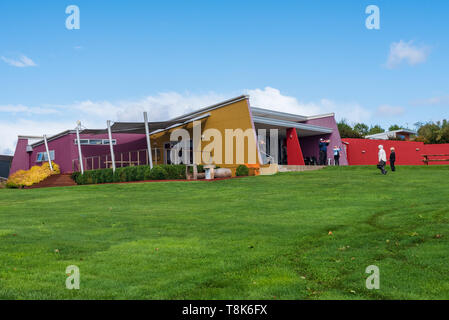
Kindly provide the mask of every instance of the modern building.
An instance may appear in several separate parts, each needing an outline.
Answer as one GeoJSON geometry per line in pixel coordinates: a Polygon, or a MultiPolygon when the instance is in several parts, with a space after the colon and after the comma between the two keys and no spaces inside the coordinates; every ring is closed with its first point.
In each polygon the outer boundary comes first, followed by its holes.
{"type": "MultiPolygon", "coordinates": [[[[244,95],[165,121],[153,122],[148,123],[150,145],[148,147],[145,122],[115,122],[110,128],[111,134],[110,141],[107,129],[84,129],[80,131],[81,152],[84,170],[112,167],[112,160],[110,146],[112,140],[115,167],[149,164],[148,150],[151,150],[151,160],[153,164],[168,164],[172,161],[171,156],[173,148],[179,147],[179,140],[171,135],[178,129],[184,129],[188,136],[188,141],[186,149],[190,150],[190,161],[200,164],[208,157],[214,156],[216,165],[230,168],[234,171],[239,164],[262,166],[269,162],[290,165],[301,165],[314,164],[319,156],[319,138],[329,139],[328,158],[333,159],[332,148],[335,144],[344,150],[335,119],[333,114],[306,116],[275,111],[250,106],[249,97],[244,95]],[[243,154],[235,142],[240,137],[245,140],[243,154]],[[221,150],[222,155],[218,161],[217,150],[221,150]],[[277,135],[271,135],[271,129],[275,129],[277,135]]],[[[68,130],[47,139],[48,149],[47,153],[44,139],[37,137],[19,137],[12,165],[11,172],[21,169],[27,169],[48,160],[48,153],[52,160],[60,166],[62,172],[79,171],[81,166],[75,130],[68,130]]],[[[340,162],[343,166],[347,164],[346,152],[342,152],[340,162]]]]}
{"type": "Polygon", "coordinates": [[[4,179],[8,178],[10,170],[12,159],[13,161],[13,157],[12,156],[4,155],[0,155],[0,179],[4,178],[4,179]]]}
{"type": "Polygon", "coordinates": [[[382,140],[386,140],[395,139],[406,141],[410,141],[412,137],[417,135],[417,132],[413,130],[407,129],[398,129],[400,130],[389,131],[381,133],[370,135],[365,136],[366,139],[382,140]]]}

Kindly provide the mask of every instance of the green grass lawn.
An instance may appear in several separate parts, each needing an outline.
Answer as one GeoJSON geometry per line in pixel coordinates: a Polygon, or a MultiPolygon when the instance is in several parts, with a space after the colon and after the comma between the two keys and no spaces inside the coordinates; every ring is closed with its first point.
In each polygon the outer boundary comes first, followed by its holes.
{"type": "Polygon", "coordinates": [[[384,176],[374,167],[333,167],[318,171],[243,178],[213,182],[180,182],[113,184],[25,190],[0,189],[0,299],[449,299],[449,167],[432,166],[428,167],[399,167],[397,172],[384,176]],[[81,275],[81,290],[67,290],[65,268],[69,265],[78,265],[81,275]],[[380,290],[367,290],[365,268],[373,264],[380,268],[380,290]]]}

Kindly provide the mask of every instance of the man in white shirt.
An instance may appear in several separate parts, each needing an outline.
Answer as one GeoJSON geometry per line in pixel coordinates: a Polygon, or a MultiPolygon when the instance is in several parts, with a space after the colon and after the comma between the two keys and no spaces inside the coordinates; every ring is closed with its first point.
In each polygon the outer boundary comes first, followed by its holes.
{"type": "Polygon", "coordinates": [[[379,164],[376,166],[381,170],[382,174],[386,175],[387,173],[386,169],[385,171],[386,160],[387,162],[386,153],[384,149],[383,150],[383,145],[379,145],[378,148],[379,148],[378,157],[379,164]]]}

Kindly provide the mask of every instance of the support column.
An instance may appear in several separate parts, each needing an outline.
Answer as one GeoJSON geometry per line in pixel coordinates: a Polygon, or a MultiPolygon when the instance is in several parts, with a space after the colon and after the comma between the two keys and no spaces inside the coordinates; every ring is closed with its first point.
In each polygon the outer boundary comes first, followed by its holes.
{"type": "Polygon", "coordinates": [[[305,163],[303,157],[301,148],[299,142],[298,136],[295,128],[288,128],[287,131],[287,161],[288,165],[305,165],[305,163]]]}
{"type": "Polygon", "coordinates": [[[80,140],[79,129],[81,125],[81,124],[79,121],[78,124],[76,128],[76,133],[78,149],[79,157],[79,161],[80,165],[81,173],[84,174],[84,167],[82,155],[81,146],[80,140]]]}
{"type": "Polygon", "coordinates": [[[150,139],[149,130],[148,119],[147,112],[144,112],[143,114],[144,118],[145,128],[147,145],[148,153],[148,159],[151,170],[153,167],[152,155],[151,148],[151,143],[150,139]]]}
{"type": "Polygon", "coordinates": [[[49,151],[47,139],[46,135],[43,135],[44,141],[45,146],[48,160],[51,171],[53,171],[53,167],[51,161],[50,153],[49,151]]]}
{"type": "Polygon", "coordinates": [[[115,163],[115,157],[113,147],[112,137],[111,128],[111,122],[109,119],[107,122],[108,133],[111,156],[111,159],[113,172],[115,172],[116,168],[115,163]]]}

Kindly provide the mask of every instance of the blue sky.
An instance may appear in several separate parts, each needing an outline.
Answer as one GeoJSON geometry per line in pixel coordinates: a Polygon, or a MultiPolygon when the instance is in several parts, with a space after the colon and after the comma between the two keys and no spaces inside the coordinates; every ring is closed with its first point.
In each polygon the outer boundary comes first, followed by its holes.
{"type": "Polygon", "coordinates": [[[79,118],[88,127],[104,127],[105,120],[138,120],[142,110],[148,110],[152,119],[169,117],[244,93],[250,94],[253,105],[306,114],[333,112],[340,118],[387,126],[394,123],[412,126],[416,122],[449,118],[449,18],[449,3],[443,0],[425,1],[118,1],[5,1],[0,2],[0,153],[12,153],[17,134],[50,134],[73,127],[79,118]],[[380,8],[380,30],[368,30],[365,26],[365,8],[372,3],[380,8]],[[80,8],[80,30],[66,30],[66,6],[74,4],[80,8]]]}

